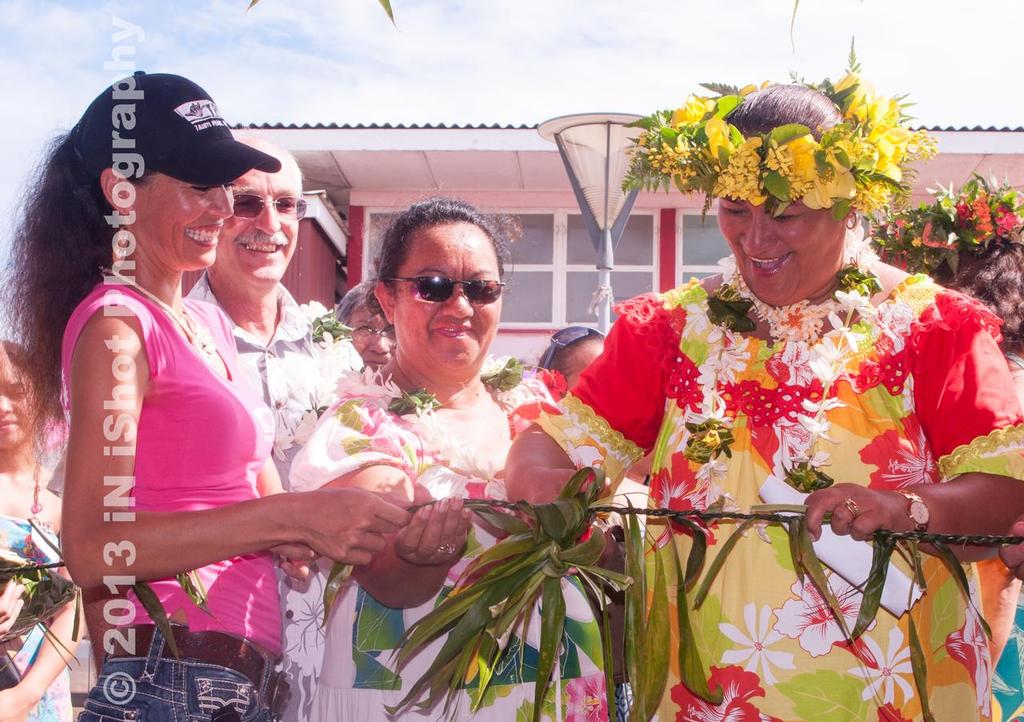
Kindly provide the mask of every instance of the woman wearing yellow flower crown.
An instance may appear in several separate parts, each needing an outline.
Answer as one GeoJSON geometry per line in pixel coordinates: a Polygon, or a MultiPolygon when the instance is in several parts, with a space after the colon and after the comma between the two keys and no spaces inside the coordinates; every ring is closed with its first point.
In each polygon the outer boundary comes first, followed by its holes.
{"type": "MultiPolygon", "coordinates": [[[[907,164],[934,151],[925,134],[909,131],[900,101],[879,97],[853,71],[836,84],[776,85],[689,99],[681,109],[644,118],[629,182],[647,188],[673,186],[718,200],[719,225],[732,251],[719,276],[624,302],[603,354],[584,374],[574,392],[515,443],[506,468],[509,498],[550,501],[575,467],[598,463],[613,479],[646,453],[653,453],[652,502],[671,509],[748,508],[762,504],[807,504],[806,520],[829,594],[795,571],[788,535],[777,525],[752,526],[727,544],[736,527],[723,521],[702,526],[708,567],[731,548],[700,606],[680,615],[675,584],[694,539],[648,517],[648,568],[667,569],[673,643],[667,687],[645,710],[674,721],[896,721],[929,718],[959,722],[989,719],[991,668],[982,620],[958,582],[976,598],[973,571],[924,544],[920,569],[893,555],[874,621],[851,642],[872,561],[871,537],[879,529],[959,534],[1004,533],[1024,503],[1024,421],[1017,400],[1003,392],[1013,384],[996,342],[999,321],[975,301],[880,262],[864,241],[860,217],[908,194],[907,164]]],[[[994,553],[986,548],[957,547],[963,561],[994,553]]]]}

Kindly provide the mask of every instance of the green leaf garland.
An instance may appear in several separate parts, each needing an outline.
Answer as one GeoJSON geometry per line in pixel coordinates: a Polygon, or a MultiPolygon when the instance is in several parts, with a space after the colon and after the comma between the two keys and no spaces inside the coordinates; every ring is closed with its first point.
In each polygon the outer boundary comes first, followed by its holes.
{"type": "MultiPolygon", "coordinates": [[[[909,561],[919,582],[923,572],[917,534],[880,531],[875,535],[871,570],[864,584],[861,610],[852,631],[815,552],[801,505],[758,505],[745,512],[730,512],[715,504],[701,512],[610,507],[597,498],[606,483],[602,470],[586,468],[576,472],[553,503],[536,505],[468,499],[466,506],[493,522],[498,515],[515,521],[498,521],[511,535],[477,555],[451,592],[402,636],[396,658],[399,671],[428,645],[447,633],[447,639],[423,676],[415,681],[399,704],[389,710],[394,714],[406,709],[433,710],[442,703],[440,718],[455,715],[454,702],[469,679],[477,685],[470,692],[475,710],[486,699],[495,668],[508,663],[507,654],[523,654],[522,645],[507,645],[508,633],[518,633],[525,639],[531,614],[539,604],[541,612],[540,650],[532,719],[538,722],[550,707],[553,664],[566,623],[561,578],[575,576],[594,593],[601,620],[607,620],[604,590],[625,590],[625,661],[634,692],[631,720],[649,720],[655,714],[667,684],[670,592],[665,564],[674,564],[676,611],[680,640],[676,651],[681,680],[690,691],[715,705],[722,700],[722,689],[709,689],[707,669],[699,651],[698,636],[706,633],[694,627],[691,612],[707,602],[709,590],[741,537],[759,523],[781,527],[787,535],[796,575],[812,583],[850,643],[865,631],[877,615],[888,564],[894,551],[909,561]],[[594,523],[595,516],[613,511],[623,514],[626,537],[625,575],[595,567],[605,547],[604,534],[594,523]],[[650,548],[639,515],[670,517],[695,540],[684,565],[674,542],[650,548]],[[709,566],[699,521],[730,520],[739,522],[709,566]],[[515,518],[494,508],[516,509],[515,518]]],[[[912,671],[922,700],[926,691],[927,661],[912,616],[910,635],[912,671]]],[[[789,683],[779,688],[799,706],[828,689],[821,672],[800,677],[817,680],[814,687],[789,683]]],[[[962,593],[966,594],[966,575],[946,544],[926,536],[950,566],[962,593]]],[[[610,637],[602,630],[602,657],[610,663],[610,637]]],[[[845,709],[837,707],[822,719],[844,719],[845,709]]],[[[925,701],[925,720],[933,719],[925,701]]]]}

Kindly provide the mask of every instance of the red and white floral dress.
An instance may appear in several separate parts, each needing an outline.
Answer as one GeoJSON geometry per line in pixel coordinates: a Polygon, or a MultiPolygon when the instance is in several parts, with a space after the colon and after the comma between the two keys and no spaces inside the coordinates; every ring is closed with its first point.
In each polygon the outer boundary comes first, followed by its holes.
{"type": "MultiPolygon", "coordinates": [[[[833,353],[818,342],[789,341],[773,343],[735,333],[725,333],[707,318],[707,292],[695,281],[665,294],[642,296],[623,304],[603,354],[584,374],[576,390],[539,421],[579,465],[600,463],[614,476],[645,453],[653,452],[652,504],[679,509],[704,508],[724,497],[744,509],[765,502],[766,489],[796,491],[781,481],[794,462],[824,447],[826,472],[838,481],[885,489],[942,482],[975,470],[1024,479],[1024,424],[1005,361],[997,346],[999,321],[977,303],[915,275],[898,286],[868,319],[854,325],[839,379],[826,394],[814,364],[833,353]],[[722,400],[734,435],[731,454],[700,465],[682,454],[705,393],[713,386],[722,400]],[[830,442],[809,449],[814,426],[809,418],[824,404],[830,442]],[[707,379],[710,357],[716,359],[714,380],[707,379]]],[[[741,538],[691,621],[712,691],[721,689],[724,700],[716,706],[697,697],[680,682],[673,579],[669,582],[673,643],[669,680],[657,719],[684,722],[784,720],[788,722],[900,721],[921,719],[921,704],[912,671],[907,620],[913,615],[924,648],[930,704],[938,719],[966,722],[991,718],[991,663],[976,606],[968,605],[941,559],[925,555],[927,590],[905,614],[908,601],[892,601],[858,642],[849,646],[813,585],[797,580],[784,530],[770,526],[741,538]]],[[[845,569],[845,553],[825,573],[851,627],[857,618],[861,595],[845,569]]],[[[724,523],[708,528],[708,565],[734,527],[724,523]]],[[[670,554],[668,527],[649,521],[648,534],[659,554],[670,554]]],[[[674,542],[683,560],[689,552],[690,537],[676,533],[674,542]]],[[[892,578],[913,576],[900,559],[892,578]]],[[[843,538],[858,554],[869,546],[843,538]]],[[[969,565],[965,566],[972,588],[978,584],[969,565]]]]}

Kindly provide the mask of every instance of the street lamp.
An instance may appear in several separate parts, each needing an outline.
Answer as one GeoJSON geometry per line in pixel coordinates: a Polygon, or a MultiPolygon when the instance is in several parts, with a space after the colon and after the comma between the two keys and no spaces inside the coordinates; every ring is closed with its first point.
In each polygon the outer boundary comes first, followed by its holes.
{"type": "Polygon", "coordinates": [[[621,185],[629,166],[629,150],[642,129],[625,127],[641,117],[633,114],[576,114],[550,119],[540,124],[538,130],[541,136],[557,145],[589,235],[597,253],[598,286],[592,305],[598,307],[598,327],[603,334],[609,331],[612,302],[611,273],[614,263],[614,248],[621,236],[637,193],[636,189],[624,194],[621,185]]]}

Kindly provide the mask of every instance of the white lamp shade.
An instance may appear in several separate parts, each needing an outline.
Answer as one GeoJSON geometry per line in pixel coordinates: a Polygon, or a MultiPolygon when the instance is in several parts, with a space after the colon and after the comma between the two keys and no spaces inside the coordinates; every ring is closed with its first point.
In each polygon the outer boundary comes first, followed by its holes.
{"type": "Polygon", "coordinates": [[[608,230],[613,226],[623,208],[627,195],[622,190],[622,183],[628,169],[629,161],[628,151],[642,130],[625,126],[641,116],[626,114],[582,114],[556,118],[541,124],[538,129],[542,136],[549,140],[559,139],[566,159],[580,187],[595,221],[601,230],[608,230]]]}

